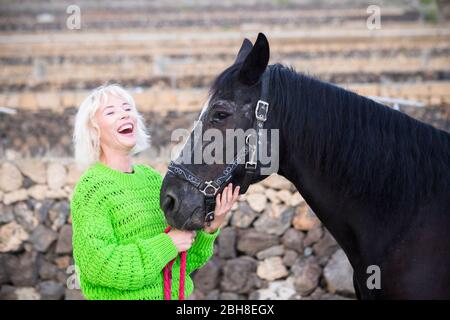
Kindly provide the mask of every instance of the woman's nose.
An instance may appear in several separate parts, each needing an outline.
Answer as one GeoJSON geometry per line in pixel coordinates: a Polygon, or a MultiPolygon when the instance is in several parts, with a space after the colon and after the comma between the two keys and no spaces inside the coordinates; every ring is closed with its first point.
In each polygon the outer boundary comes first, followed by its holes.
{"type": "Polygon", "coordinates": [[[125,119],[130,117],[129,113],[127,111],[123,111],[121,115],[121,119],[125,119]]]}

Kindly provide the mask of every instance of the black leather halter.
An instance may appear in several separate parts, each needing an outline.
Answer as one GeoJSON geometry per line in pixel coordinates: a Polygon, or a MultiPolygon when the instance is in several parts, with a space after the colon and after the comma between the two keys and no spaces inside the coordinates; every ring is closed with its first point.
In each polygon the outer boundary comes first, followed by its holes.
{"type": "Polygon", "coordinates": [[[205,222],[209,225],[212,220],[214,221],[215,197],[219,190],[231,180],[233,173],[244,158],[249,154],[249,158],[245,163],[245,172],[254,174],[257,170],[259,160],[258,155],[261,136],[264,123],[267,119],[267,115],[269,106],[268,100],[268,96],[270,77],[270,70],[268,67],[262,75],[262,80],[261,99],[257,102],[255,110],[256,128],[256,137],[251,139],[252,135],[248,135],[245,140],[245,146],[239,151],[231,164],[227,165],[221,174],[212,180],[203,180],[191,172],[182,164],[171,161],[168,167],[168,173],[188,182],[200,191],[205,197],[205,207],[207,211],[205,218],[205,222]]]}

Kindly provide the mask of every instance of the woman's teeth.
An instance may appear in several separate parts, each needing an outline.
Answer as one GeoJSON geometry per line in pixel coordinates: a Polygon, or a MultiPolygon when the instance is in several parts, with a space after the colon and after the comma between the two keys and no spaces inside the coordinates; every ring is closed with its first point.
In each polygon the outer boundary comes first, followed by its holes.
{"type": "Polygon", "coordinates": [[[132,133],[133,129],[133,125],[131,124],[126,124],[119,127],[118,132],[122,134],[127,134],[132,133]]]}

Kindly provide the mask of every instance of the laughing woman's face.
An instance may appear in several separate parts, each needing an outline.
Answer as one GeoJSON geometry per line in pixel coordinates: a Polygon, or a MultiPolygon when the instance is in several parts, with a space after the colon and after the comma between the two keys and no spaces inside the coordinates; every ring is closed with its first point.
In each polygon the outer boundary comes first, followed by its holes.
{"type": "Polygon", "coordinates": [[[100,145],[103,150],[107,148],[113,150],[129,152],[136,144],[136,115],[131,105],[122,98],[114,95],[109,95],[105,104],[99,107],[95,115],[96,121],[100,130],[100,145]]]}

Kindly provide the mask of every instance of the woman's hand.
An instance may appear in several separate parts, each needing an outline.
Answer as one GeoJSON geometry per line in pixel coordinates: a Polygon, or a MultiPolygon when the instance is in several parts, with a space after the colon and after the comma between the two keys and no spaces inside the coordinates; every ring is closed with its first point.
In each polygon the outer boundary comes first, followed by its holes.
{"type": "Polygon", "coordinates": [[[192,245],[193,242],[195,237],[196,233],[195,231],[184,231],[175,229],[171,229],[168,233],[168,234],[172,239],[179,253],[180,252],[187,251],[192,245]]]}
{"type": "Polygon", "coordinates": [[[239,197],[239,193],[240,187],[238,186],[233,190],[233,186],[231,182],[224,189],[221,194],[217,194],[216,199],[216,204],[214,214],[214,219],[209,226],[204,226],[203,230],[209,233],[214,233],[224,223],[225,217],[239,197]]]}

